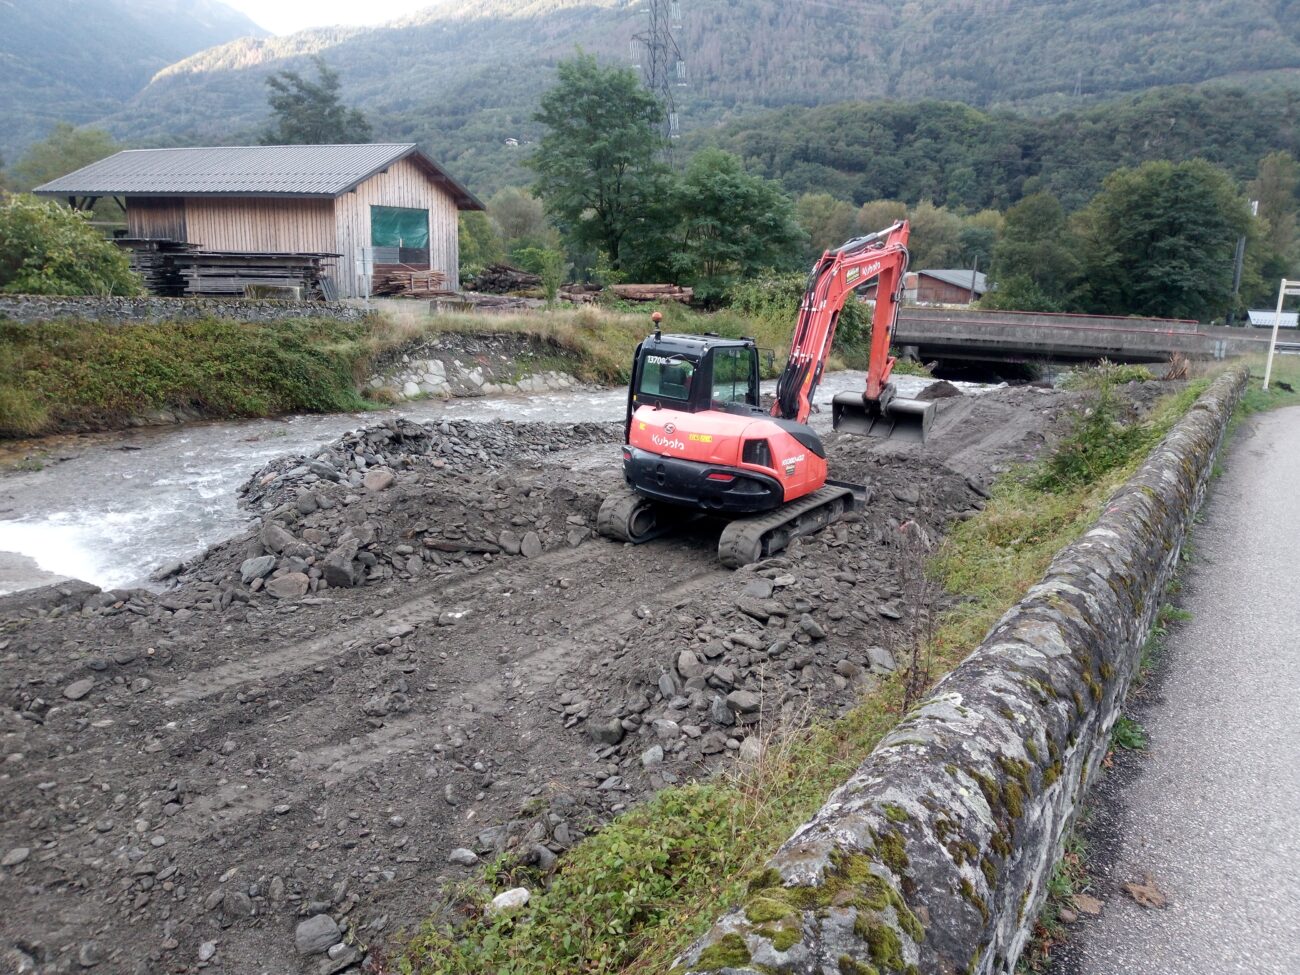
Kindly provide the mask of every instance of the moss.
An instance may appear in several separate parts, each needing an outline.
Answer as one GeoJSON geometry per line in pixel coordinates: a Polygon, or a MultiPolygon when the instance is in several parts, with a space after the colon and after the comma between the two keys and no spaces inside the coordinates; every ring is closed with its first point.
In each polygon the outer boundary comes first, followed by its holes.
{"type": "Polygon", "coordinates": [[[1029,764],[1022,760],[999,756],[999,764],[1005,773],[1016,781],[1022,789],[1026,791],[1030,790],[1029,764]]]}
{"type": "Polygon", "coordinates": [[[948,837],[954,828],[954,824],[950,820],[941,817],[935,820],[932,827],[934,834],[941,844],[946,842],[948,837]]]}
{"type": "Polygon", "coordinates": [[[756,929],[756,933],[768,939],[776,951],[784,953],[802,940],[802,932],[800,926],[796,923],[785,923],[778,926],[767,925],[756,929]]]}
{"type": "Polygon", "coordinates": [[[1042,784],[1044,788],[1051,786],[1059,779],[1062,772],[1062,766],[1060,761],[1054,762],[1044,770],[1042,778],[1042,784]]]}
{"type": "Polygon", "coordinates": [[[992,861],[987,857],[983,857],[980,861],[980,868],[991,889],[996,884],[997,878],[997,873],[996,868],[992,861]]]}
{"type": "Polygon", "coordinates": [[[1023,922],[1028,904],[1029,896],[1029,891],[1025,890],[1022,894],[1018,904],[1017,919],[1018,922],[1023,922]]]}
{"type": "Polygon", "coordinates": [[[973,973],[977,971],[982,954],[982,950],[977,948],[974,952],[968,963],[967,970],[968,975],[973,975],[973,973]]]}
{"type": "Polygon", "coordinates": [[[858,961],[846,955],[841,955],[838,959],[838,968],[841,975],[880,975],[879,971],[873,966],[864,962],[858,961]]]}
{"type": "Polygon", "coordinates": [[[753,924],[762,924],[792,916],[796,913],[796,909],[789,904],[771,897],[757,896],[750,900],[745,906],[744,910],[746,918],[753,924]]]}
{"type": "Polygon", "coordinates": [[[1115,677],[1115,668],[1108,662],[1104,662],[1099,668],[1101,676],[1105,681],[1110,682],[1115,677]]]}
{"type": "Polygon", "coordinates": [[[1008,707],[1004,706],[999,711],[1002,717],[1008,721],[1014,722],[1016,719],[1016,713],[1008,707]]]}
{"type": "Polygon", "coordinates": [[[900,903],[895,905],[899,925],[914,942],[919,944],[924,940],[925,932],[924,928],[915,914],[904,905],[900,903]]]}
{"type": "Polygon", "coordinates": [[[1055,741],[1049,737],[1048,740],[1048,750],[1050,758],[1055,762],[1058,762],[1060,758],[1060,750],[1055,741]]]}
{"type": "Polygon", "coordinates": [[[952,855],[955,863],[959,866],[964,865],[968,860],[973,861],[978,855],[978,847],[972,842],[968,840],[954,841],[949,844],[947,848],[952,855]]]}
{"type": "Polygon", "coordinates": [[[911,864],[905,848],[905,841],[901,833],[896,830],[891,830],[876,836],[877,852],[882,862],[897,874],[903,874],[911,864]]]}
{"type": "Polygon", "coordinates": [[[1023,811],[1023,802],[1024,794],[1018,782],[1010,781],[1003,786],[1003,794],[1006,811],[1012,818],[1017,820],[1021,818],[1023,811]]]}
{"type": "Polygon", "coordinates": [[[945,769],[949,775],[956,777],[959,771],[958,767],[952,763],[946,763],[945,769]]]}
{"type": "Polygon", "coordinates": [[[910,817],[906,810],[895,804],[886,803],[882,805],[886,818],[890,821],[896,823],[901,823],[909,821],[910,817]]]}
{"type": "Polygon", "coordinates": [[[977,908],[984,922],[987,923],[991,916],[987,905],[983,898],[976,892],[970,881],[963,877],[960,881],[960,892],[964,898],[977,908]]]}
{"type": "Polygon", "coordinates": [[[1081,693],[1076,690],[1072,690],[1071,695],[1075,705],[1077,714],[1082,715],[1085,711],[1084,699],[1081,693]]]}
{"type": "Polygon", "coordinates": [[[782,879],[780,873],[774,868],[768,867],[759,873],[752,879],[748,882],[748,891],[751,893],[765,888],[782,886],[782,879]]]}
{"type": "Polygon", "coordinates": [[[867,942],[872,961],[883,972],[901,972],[905,964],[902,954],[902,944],[894,930],[886,924],[872,923],[863,925],[861,916],[855,924],[855,932],[867,942]]]}
{"type": "Polygon", "coordinates": [[[1031,739],[1026,739],[1024,743],[1026,750],[1034,760],[1036,762],[1039,760],[1040,756],[1036,742],[1031,739]]]}
{"type": "Polygon", "coordinates": [[[703,951],[694,967],[700,969],[715,969],[744,966],[750,962],[751,956],[743,938],[739,934],[730,933],[725,935],[716,943],[703,951]]]}
{"type": "Polygon", "coordinates": [[[1008,833],[1000,829],[994,832],[990,840],[990,844],[994,851],[1004,858],[1010,856],[1011,852],[1011,847],[1008,833]]]}

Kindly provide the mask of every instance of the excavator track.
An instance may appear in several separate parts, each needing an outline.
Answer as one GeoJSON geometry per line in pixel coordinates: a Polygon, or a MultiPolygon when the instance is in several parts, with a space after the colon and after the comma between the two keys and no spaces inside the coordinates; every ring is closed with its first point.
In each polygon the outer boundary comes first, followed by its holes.
{"type": "Polygon", "coordinates": [[[736,569],[770,556],[782,550],[795,538],[813,533],[836,521],[846,512],[856,508],[855,492],[848,487],[828,485],[805,497],[760,516],[731,521],[722,532],[719,542],[719,558],[724,565],[736,569]]]}
{"type": "Polygon", "coordinates": [[[659,517],[661,506],[629,489],[606,497],[600,508],[597,517],[597,530],[600,535],[619,541],[640,544],[661,536],[672,529],[672,523],[659,517]]]}

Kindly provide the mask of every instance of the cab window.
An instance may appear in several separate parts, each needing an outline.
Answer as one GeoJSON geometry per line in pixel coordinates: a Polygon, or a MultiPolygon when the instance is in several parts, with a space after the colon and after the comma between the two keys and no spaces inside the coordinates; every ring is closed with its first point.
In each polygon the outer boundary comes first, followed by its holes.
{"type": "Polygon", "coordinates": [[[695,372],[695,363],[680,356],[663,356],[651,354],[646,356],[641,376],[639,391],[643,395],[674,399],[685,401],[689,399],[695,372]]]}
{"type": "Polygon", "coordinates": [[[725,404],[736,403],[758,405],[758,392],[755,386],[752,352],[747,347],[715,349],[713,353],[712,372],[712,401],[725,404]]]}

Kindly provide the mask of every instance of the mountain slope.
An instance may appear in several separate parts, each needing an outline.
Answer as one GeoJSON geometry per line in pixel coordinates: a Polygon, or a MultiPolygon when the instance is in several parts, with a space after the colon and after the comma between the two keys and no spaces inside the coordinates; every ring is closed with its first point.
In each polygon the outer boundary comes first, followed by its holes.
{"type": "MultiPolygon", "coordinates": [[[[1300,18],[1285,16],[1290,0],[912,0],[903,4],[861,0],[684,0],[683,25],[678,37],[691,79],[678,93],[685,131],[761,108],[872,98],[956,100],[980,107],[1016,106],[1052,111],[1156,85],[1193,84],[1227,76],[1248,87],[1255,76],[1293,83],[1300,68],[1300,18]]],[[[642,0],[481,0],[474,4],[442,0],[418,14],[381,28],[306,31],[287,37],[240,41],[197,54],[162,71],[110,124],[124,139],[206,141],[253,133],[265,117],[265,75],[285,67],[302,67],[308,56],[321,53],[343,76],[346,97],[370,114],[380,137],[420,140],[480,190],[522,176],[518,161],[525,150],[504,145],[508,137],[525,141],[535,132],[529,118],[557,60],[581,47],[615,63],[628,63],[628,41],[644,21],[642,0]]]]}
{"type": "Polygon", "coordinates": [[[82,124],[119,110],[124,103],[142,90],[157,71],[187,56],[241,36],[265,34],[253,21],[217,0],[0,0],[0,103],[6,123],[0,131],[0,150],[9,158],[28,143],[40,138],[59,120],[82,124]]]}

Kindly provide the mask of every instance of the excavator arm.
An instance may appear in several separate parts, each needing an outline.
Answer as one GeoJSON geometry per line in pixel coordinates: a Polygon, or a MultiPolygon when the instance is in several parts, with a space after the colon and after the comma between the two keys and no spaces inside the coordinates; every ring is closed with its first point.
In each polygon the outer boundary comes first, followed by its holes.
{"type": "Polygon", "coordinates": [[[895,398],[890,378],[895,360],[889,351],[898,314],[908,259],[909,223],[901,221],[884,230],[851,240],[838,248],[826,251],[813,267],[801,304],[789,359],[778,381],[772,416],[806,423],[827,361],[844,304],[855,290],[876,279],[877,291],[865,392],[861,394],[841,394],[835,398],[835,428],[875,436],[901,436],[923,441],[933,416],[933,406],[895,398]]]}

